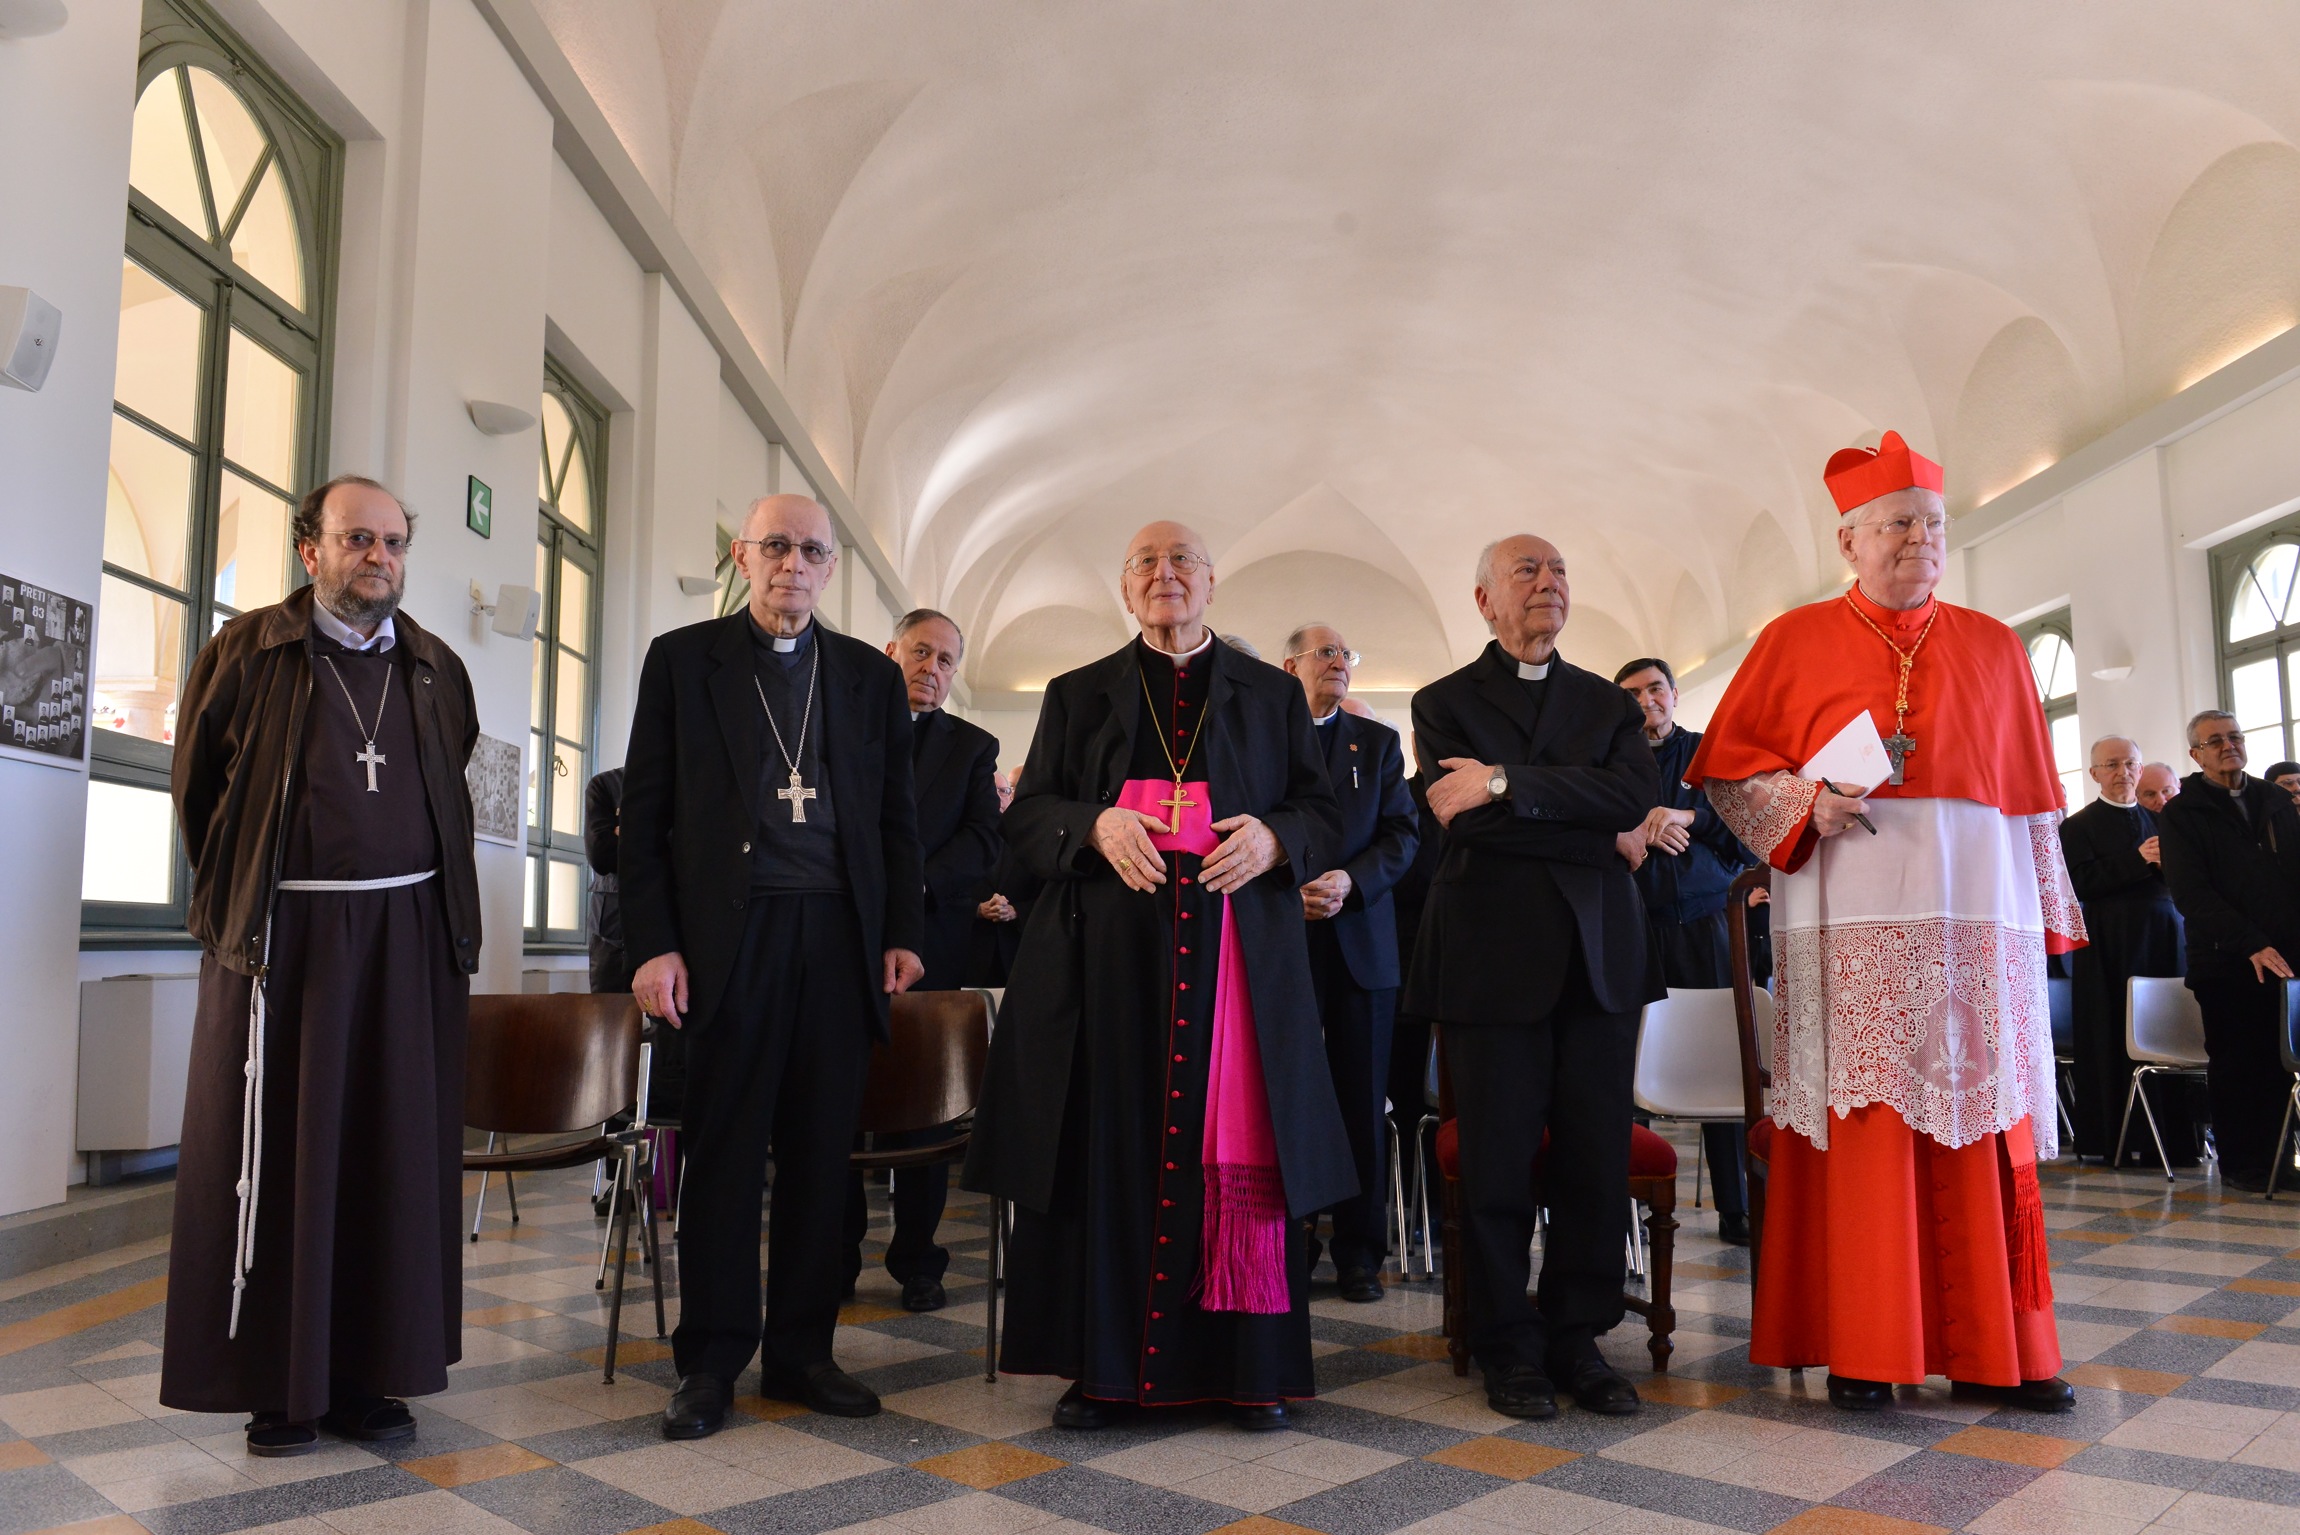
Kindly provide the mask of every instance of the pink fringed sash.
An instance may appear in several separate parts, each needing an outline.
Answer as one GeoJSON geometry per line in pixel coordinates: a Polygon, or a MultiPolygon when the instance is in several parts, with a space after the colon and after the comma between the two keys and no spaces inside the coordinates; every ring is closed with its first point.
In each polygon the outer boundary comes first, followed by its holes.
{"type": "MultiPolygon", "coordinates": [[[[1283,1187],[1242,947],[1229,901],[1223,897],[1203,1142],[1203,1212],[1200,1267],[1194,1294],[1202,1310],[1280,1315],[1291,1308],[1285,1261],[1285,1207],[1283,1187]]],[[[1213,831],[1207,783],[1185,783],[1179,832],[1152,832],[1150,841],[1160,850],[1209,855],[1221,840],[1213,831]]],[[[1116,802],[1171,822],[1172,809],[1162,802],[1175,796],[1171,781],[1130,780],[1116,802]]]]}

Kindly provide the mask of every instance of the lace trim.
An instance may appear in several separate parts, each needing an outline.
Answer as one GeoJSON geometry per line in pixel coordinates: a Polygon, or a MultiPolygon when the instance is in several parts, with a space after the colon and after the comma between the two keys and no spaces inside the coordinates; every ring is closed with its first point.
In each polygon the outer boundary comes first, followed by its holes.
{"type": "Polygon", "coordinates": [[[2057,826],[2062,818],[2057,812],[2027,817],[2030,842],[2034,859],[2044,925],[2049,932],[2080,942],[2090,941],[2081,910],[2067,872],[2057,826]]]}
{"type": "Polygon", "coordinates": [[[1779,1005],[1774,1036],[1772,1112],[1777,1121],[1826,1149],[1829,1115],[1875,1104],[1892,1108],[1917,1132],[1954,1149],[2031,1117],[2041,1159],[2057,1156],[2057,1121],[2051,1083],[2051,1033],[2045,984],[2043,937],[1987,921],[1932,919],[1781,930],[1775,936],[1779,1005]]]}
{"type": "Polygon", "coordinates": [[[1804,823],[1818,794],[1819,785],[1783,770],[1738,781],[1707,780],[1704,787],[1711,804],[1728,827],[1760,858],[1770,862],[1774,851],[1804,823]]]}

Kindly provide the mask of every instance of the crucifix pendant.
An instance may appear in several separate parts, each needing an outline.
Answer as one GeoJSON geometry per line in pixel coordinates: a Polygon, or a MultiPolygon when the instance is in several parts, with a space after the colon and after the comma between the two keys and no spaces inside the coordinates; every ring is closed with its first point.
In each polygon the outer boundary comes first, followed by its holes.
{"type": "Polygon", "coordinates": [[[818,798],[817,791],[803,786],[800,773],[794,769],[789,776],[789,787],[775,791],[777,799],[790,802],[793,824],[804,824],[807,819],[804,809],[804,802],[818,798]]]}
{"type": "Polygon", "coordinates": [[[1891,766],[1889,783],[1896,786],[1904,785],[1906,759],[1916,750],[1916,741],[1897,726],[1895,735],[1884,739],[1883,744],[1891,766]]]}
{"type": "Polygon", "coordinates": [[[1173,797],[1155,802],[1172,809],[1171,822],[1167,829],[1168,835],[1180,835],[1182,811],[1185,807],[1194,808],[1200,803],[1188,797],[1181,782],[1176,780],[1173,797]]]}
{"type": "Polygon", "coordinates": [[[362,763],[366,766],[367,792],[379,792],[376,773],[377,767],[386,763],[386,756],[376,751],[374,741],[366,741],[364,751],[354,754],[354,760],[362,763]]]}

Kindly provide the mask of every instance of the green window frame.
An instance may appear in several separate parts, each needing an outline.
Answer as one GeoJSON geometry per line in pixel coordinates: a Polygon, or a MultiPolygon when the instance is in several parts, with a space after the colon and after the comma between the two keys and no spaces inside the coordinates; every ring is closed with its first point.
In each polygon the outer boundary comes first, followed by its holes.
{"type": "Polygon", "coordinates": [[[531,672],[531,714],[526,798],[527,856],[523,905],[523,931],[527,952],[568,952],[585,947],[590,878],[582,840],[585,787],[596,770],[598,677],[607,413],[557,362],[547,357],[542,391],[535,587],[542,599],[531,672]]]}
{"type": "Polygon", "coordinates": [[[2255,772],[2276,760],[2293,760],[2300,729],[2300,518],[2289,518],[2212,551],[2215,630],[2221,706],[2235,714],[2255,772]]]}
{"type": "Polygon", "coordinates": [[[122,317],[97,638],[83,944],[95,947],[182,941],[191,872],[165,796],[174,734],[174,704],[193,656],[224,621],[304,583],[286,533],[294,502],[323,475],[344,144],[201,0],[145,0],[123,269],[122,317]],[[153,841],[165,826],[165,861],[153,841]]]}

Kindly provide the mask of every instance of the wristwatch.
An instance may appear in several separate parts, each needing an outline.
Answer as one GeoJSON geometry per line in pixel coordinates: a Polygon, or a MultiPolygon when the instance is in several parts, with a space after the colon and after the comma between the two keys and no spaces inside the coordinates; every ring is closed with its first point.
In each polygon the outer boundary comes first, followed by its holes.
{"type": "Polygon", "coordinates": [[[1505,768],[1496,764],[1491,770],[1487,786],[1490,794],[1494,800],[1498,801],[1506,798],[1508,794],[1508,780],[1505,768]]]}

